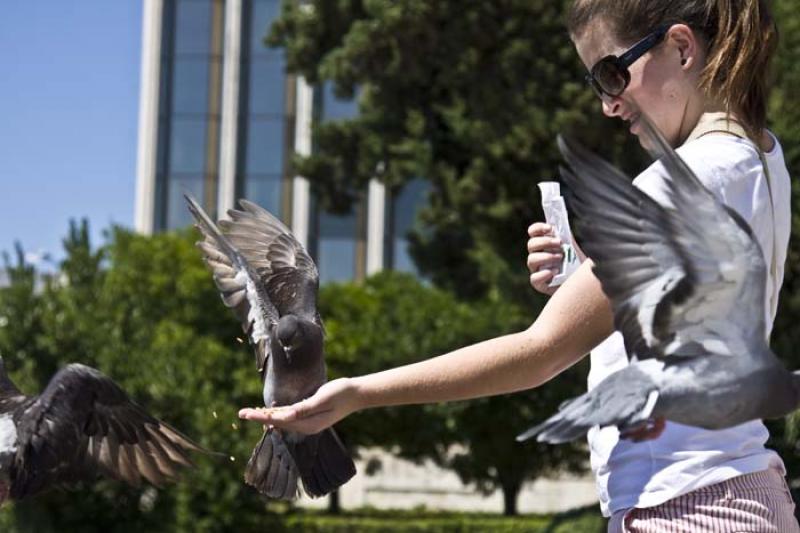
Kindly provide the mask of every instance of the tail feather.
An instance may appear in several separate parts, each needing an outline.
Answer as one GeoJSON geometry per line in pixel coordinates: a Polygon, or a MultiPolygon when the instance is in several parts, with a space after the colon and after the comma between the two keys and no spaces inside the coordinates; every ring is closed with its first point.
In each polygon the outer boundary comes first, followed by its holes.
{"type": "Polygon", "coordinates": [[[356,467],[339,438],[331,428],[316,435],[310,435],[299,440],[287,439],[277,429],[266,432],[254,450],[245,470],[244,480],[259,492],[270,498],[282,500],[290,500],[296,497],[298,492],[298,479],[302,479],[305,492],[313,498],[323,496],[343,485],[355,475],[356,467]]]}
{"type": "Polygon", "coordinates": [[[245,470],[245,481],[261,493],[273,499],[291,500],[297,496],[299,472],[291,453],[279,431],[269,430],[263,435],[261,440],[254,450],[245,470]]]}
{"type": "Polygon", "coordinates": [[[571,441],[585,434],[594,424],[577,412],[583,411],[587,403],[584,397],[578,397],[566,403],[560,411],[543,422],[519,435],[516,440],[521,442],[537,436],[537,442],[546,442],[552,444],[558,444],[571,441]]]}
{"type": "Polygon", "coordinates": [[[612,374],[590,391],[573,400],[564,403],[558,412],[540,424],[519,435],[517,441],[524,441],[536,436],[538,441],[553,444],[565,443],[581,437],[594,426],[602,427],[615,425],[622,429],[633,427],[645,421],[653,415],[659,398],[658,388],[649,376],[636,365],[631,365],[612,374]]]}
{"type": "Polygon", "coordinates": [[[295,445],[294,455],[300,468],[300,473],[306,493],[313,497],[318,497],[327,494],[341,486],[354,476],[356,472],[355,466],[349,454],[333,429],[329,428],[311,439],[305,439],[295,445]]]}

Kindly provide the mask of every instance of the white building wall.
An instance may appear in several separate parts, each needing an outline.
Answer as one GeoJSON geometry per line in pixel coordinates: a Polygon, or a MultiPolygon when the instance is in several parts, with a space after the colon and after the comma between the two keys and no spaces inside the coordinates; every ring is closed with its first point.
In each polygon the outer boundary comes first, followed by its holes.
{"type": "MultiPolygon", "coordinates": [[[[432,510],[451,510],[501,513],[503,509],[503,493],[498,490],[487,496],[480,493],[474,486],[464,485],[454,472],[442,469],[430,461],[426,461],[419,465],[396,457],[380,449],[370,449],[362,452],[360,459],[356,461],[357,475],[340,489],[340,503],[343,509],[353,509],[366,506],[382,509],[410,509],[423,507],[432,510]],[[378,459],[383,466],[373,477],[366,474],[366,463],[378,459]]],[[[518,512],[523,513],[554,513],[599,503],[592,475],[574,476],[566,474],[556,479],[542,478],[524,485],[518,499],[518,512]]],[[[299,503],[302,507],[317,508],[327,508],[328,498],[314,499],[303,496],[299,503]]]]}

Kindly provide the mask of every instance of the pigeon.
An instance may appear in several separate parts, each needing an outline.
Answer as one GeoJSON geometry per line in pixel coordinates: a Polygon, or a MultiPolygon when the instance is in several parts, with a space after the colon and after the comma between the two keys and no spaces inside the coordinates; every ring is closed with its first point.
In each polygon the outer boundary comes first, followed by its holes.
{"type": "Polygon", "coordinates": [[[788,371],[769,348],[765,322],[766,263],[760,247],[747,223],[733,210],[720,202],[701,182],[643,113],[643,145],[649,146],[666,170],[665,187],[671,206],[664,207],[642,192],[620,171],[587,150],[560,137],[559,147],[572,170],[561,168],[562,178],[573,194],[572,205],[582,229],[582,248],[594,262],[593,271],[612,305],[615,329],[622,333],[630,364],[610,375],[590,391],[562,405],[556,415],[516,437],[519,442],[536,436],[538,441],[556,444],[570,441],[584,435],[592,426],[616,426],[622,435],[649,426],[656,418],[712,430],[731,427],[751,420],[782,417],[795,409],[800,401],[800,375],[788,371]]]}
{"type": "MultiPolygon", "coordinates": [[[[317,307],[319,277],[316,265],[304,248],[285,225],[265,209],[245,199],[238,201],[243,210],[228,210],[231,220],[220,220],[217,226],[194,199],[186,195],[188,206],[204,239],[198,243],[225,305],[234,311],[255,351],[256,366],[262,380],[264,405],[269,408],[293,404],[312,395],[326,380],[323,344],[324,329],[317,307]]],[[[299,494],[298,480],[302,480],[304,490],[311,497],[323,496],[347,482],[355,473],[355,464],[333,428],[309,435],[268,427],[254,450],[245,470],[245,481],[259,492],[272,499],[292,500],[299,494]]]]}
{"type": "Polygon", "coordinates": [[[69,485],[79,481],[93,481],[99,473],[137,487],[144,480],[158,487],[175,480],[180,468],[194,466],[187,452],[207,452],[198,445],[172,427],[153,417],[137,404],[111,379],[95,369],[81,364],[70,364],[57,372],[39,396],[27,396],[19,390],[7,375],[4,361],[0,356],[0,504],[9,499],[22,500],[55,486],[69,485]]]}

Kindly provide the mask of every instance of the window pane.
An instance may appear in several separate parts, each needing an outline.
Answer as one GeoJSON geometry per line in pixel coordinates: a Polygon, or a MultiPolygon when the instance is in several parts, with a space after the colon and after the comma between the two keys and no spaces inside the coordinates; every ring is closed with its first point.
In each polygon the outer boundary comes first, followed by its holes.
{"type": "Polygon", "coordinates": [[[409,252],[409,244],[407,239],[403,238],[399,238],[394,241],[393,256],[393,264],[391,265],[391,269],[396,271],[416,274],[418,272],[415,264],[409,252]]]}
{"type": "Polygon", "coordinates": [[[326,120],[339,120],[352,118],[358,114],[358,106],[355,99],[346,100],[337,98],[334,94],[331,82],[326,82],[323,87],[322,106],[322,118],[326,120]]]}
{"type": "Polygon", "coordinates": [[[251,23],[251,42],[250,47],[251,53],[256,54],[264,53],[270,50],[264,43],[264,39],[268,32],[273,21],[277,18],[280,13],[280,0],[253,0],[253,5],[251,23]]]}
{"type": "Polygon", "coordinates": [[[172,174],[176,172],[199,173],[204,172],[206,140],[206,121],[202,119],[184,119],[174,118],[171,125],[171,129],[169,153],[169,170],[172,174]]]}
{"type": "Polygon", "coordinates": [[[194,54],[208,54],[210,49],[211,29],[211,0],[177,0],[176,11],[176,17],[175,54],[182,54],[189,53],[194,54]]]}
{"type": "Polygon", "coordinates": [[[283,57],[271,59],[261,59],[255,60],[251,63],[249,85],[249,114],[271,114],[282,115],[284,111],[285,95],[284,76],[285,62],[283,57]]]}
{"type": "Polygon", "coordinates": [[[416,179],[407,183],[398,195],[392,199],[393,204],[391,212],[394,219],[386,226],[391,229],[390,244],[392,252],[390,269],[414,273],[418,272],[408,251],[408,233],[413,227],[417,213],[426,201],[426,196],[430,186],[426,180],[416,179]]]}
{"type": "Polygon", "coordinates": [[[167,201],[167,212],[166,216],[167,222],[167,230],[182,228],[192,223],[192,218],[187,208],[183,195],[188,193],[195,197],[198,201],[202,201],[204,194],[204,177],[200,175],[181,176],[171,175],[168,182],[167,187],[168,196],[167,201]]]}
{"type": "Polygon", "coordinates": [[[357,219],[355,214],[340,216],[327,213],[320,213],[318,224],[318,237],[316,261],[319,269],[321,282],[336,281],[348,281],[354,279],[356,274],[356,249],[357,219]]]}
{"type": "Polygon", "coordinates": [[[169,123],[167,117],[160,117],[158,124],[158,133],[156,163],[156,172],[161,175],[166,174],[167,170],[168,139],[165,134],[169,123]]]}
{"type": "Polygon", "coordinates": [[[175,59],[174,66],[173,93],[173,113],[206,113],[208,109],[209,64],[207,59],[179,59],[175,59]]]}
{"type": "Polygon", "coordinates": [[[277,217],[281,217],[281,176],[277,174],[275,175],[246,175],[244,181],[244,197],[260,205],[277,217]]]}
{"type": "Polygon", "coordinates": [[[283,120],[249,120],[248,125],[246,153],[246,173],[251,174],[283,174],[283,120]]]}
{"type": "Polygon", "coordinates": [[[350,281],[354,279],[356,274],[355,265],[356,246],[354,241],[346,239],[322,239],[319,243],[319,252],[317,262],[321,283],[350,281]]]}

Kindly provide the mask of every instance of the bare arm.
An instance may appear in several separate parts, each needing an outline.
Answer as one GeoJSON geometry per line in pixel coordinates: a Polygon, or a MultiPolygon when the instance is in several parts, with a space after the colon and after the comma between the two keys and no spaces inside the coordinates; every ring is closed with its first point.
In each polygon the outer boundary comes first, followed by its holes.
{"type": "Polygon", "coordinates": [[[313,396],[289,408],[269,411],[245,409],[240,412],[241,417],[309,433],[317,432],[355,411],[370,407],[452,401],[508,393],[535,387],[547,381],[579,360],[613,331],[613,317],[609,303],[591,269],[591,261],[586,261],[553,296],[533,324],[525,331],[488,340],[424,361],[354,378],[336,380],[325,385],[313,396]]]}
{"type": "Polygon", "coordinates": [[[366,406],[394,405],[410,403],[425,403],[467,399],[519,391],[540,385],[575,363],[613,331],[612,316],[609,304],[589,266],[584,265],[554,294],[534,323],[525,331],[491,339],[424,361],[356,378],[355,384],[366,406]]]}

